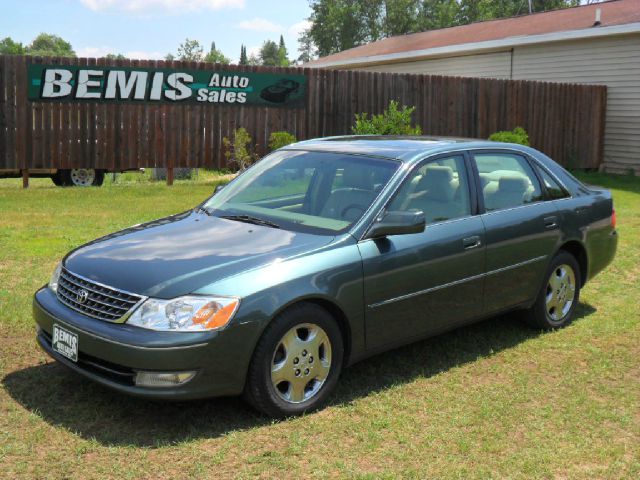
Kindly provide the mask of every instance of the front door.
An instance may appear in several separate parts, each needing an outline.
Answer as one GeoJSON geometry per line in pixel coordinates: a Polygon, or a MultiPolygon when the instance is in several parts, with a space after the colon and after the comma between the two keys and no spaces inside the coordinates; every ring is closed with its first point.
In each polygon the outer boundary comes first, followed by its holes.
{"type": "Polygon", "coordinates": [[[445,330],[482,313],[483,277],[485,270],[485,235],[482,220],[474,214],[473,190],[463,154],[430,160],[417,167],[387,206],[387,211],[408,210],[422,210],[425,214],[427,225],[425,231],[417,234],[394,235],[379,239],[361,241],[359,247],[363,262],[367,349],[376,350],[445,330]]]}

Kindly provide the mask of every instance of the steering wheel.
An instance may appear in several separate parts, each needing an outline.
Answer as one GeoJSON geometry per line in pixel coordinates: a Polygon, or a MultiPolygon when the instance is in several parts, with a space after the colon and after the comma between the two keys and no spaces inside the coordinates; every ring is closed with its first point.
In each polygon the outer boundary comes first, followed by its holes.
{"type": "Polygon", "coordinates": [[[366,208],[361,205],[357,204],[351,204],[342,209],[340,215],[343,220],[346,216],[346,212],[353,209],[360,210],[363,214],[366,210],[366,208]]]}

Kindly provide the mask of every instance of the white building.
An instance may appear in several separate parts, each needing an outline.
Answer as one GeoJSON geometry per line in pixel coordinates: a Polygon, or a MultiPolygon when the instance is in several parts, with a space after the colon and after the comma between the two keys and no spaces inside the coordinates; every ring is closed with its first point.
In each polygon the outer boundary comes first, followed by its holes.
{"type": "Polygon", "coordinates": [[[607,2],[498,20],[489,21],[389,38],[321,58],[307,65],[311,67],[405,73],[412,73],[592,84],[602,84],[608,87],[603,167],[607,172],[626,173],[631,169],[640,175],[640,0],[616,0],[607,2]]]}

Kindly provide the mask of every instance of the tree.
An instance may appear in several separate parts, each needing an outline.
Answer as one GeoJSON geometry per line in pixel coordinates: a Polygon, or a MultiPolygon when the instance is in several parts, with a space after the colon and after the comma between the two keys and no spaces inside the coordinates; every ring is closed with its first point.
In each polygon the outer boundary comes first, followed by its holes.
{"type": "Polygon", "coordinates": [[[323,56],[351,48],[364,43],[366,36],[363,32],[362,21],[360,15],[360,4],[365,0],[311,0],[310,7],[312,12],[309,18],[311,25],[309,29],[309,35],[317,48],[319,56],[323,56]]]}
{"type": "Polygon", "coordinates": [[[385,37],[400,35],[421,30],[422,25],[420,11],[421,3],[427,4],[432,2],[421,2],[418,0],[398,0],[394,1],[386,1],[382,12],[380,21],[382,28],[380,29],[385,37]]]}
{"type": "Polygon", "coordinates": [[[282,35],[280,37],[278,51],[279,66],[284,67],[290,66],[291,62],[288,57],[288,51],[285,44],[284,39],[282,35]]]}
{"type": "Polygon", "coordinates": [[[175,56],[173,54],[169,53],[165,55],[164,60],[167,61],[173,61],[175,60],[175,56]]]}
{"type": "Polygon", "coordinates": [[[418,27],[419,31],[423,31],[448,27],[459,25],[458,14],[461,8],[457,0],[432,0],[423,2],[420,7],[420,21],[418,27]]]}
{"type": "Polygon", "coordinates": [[[177,54],[178,60],[185,61],[202,61],[204,57],[203,48],[197,40],[191,40],[187,37],[184,42],[179,46],[177,54]]]}
{"type": "Polygon", "coordinates": [[[304,30],[300,35],[298,40],[299,46],[298,51],[300,54],[297,60],[302,63],[307,63],[316,58],[316,50],[308,30],[304,30]]]}
{"type": "Polygon", "coordinates": [[[267,66],[280,66],[280,58],[279,47],[275,42],[271,40],[266,40],[260,50],[259,55],[260,60],[262,65],[267,66]]]}
{"type": "Polygon", "coordinates": [[[218,63],[226,65],[232,62],[231,60],[223,54],[220,50],[216,49],[215,42],[211,42],[211,48],[209,52],[204,59],[205,61],[214,63],[218,63]]]}
{"type": "Polygon", "coordinates": [[[259,57],[252,53],[248,58],[247,61],[248,65],[255,66],[257,66],[261,65],[261,61],[259,57]]]}
{"type": "Polygon", "coordinates": [[[111,60],[124,60],[127,58],[122,54],[116,54],[110,53],[106,55],[105,56],[104,58],[111,60]]]}
{"type": "Polygon", "coordinates": [[[21,55],[26,53],[26,50],[22,43],[13,41],[10,37],[6,37],[0,41],[0,54],[9,55],[21,55]]]}
{"type": "Polygon", "coordinates": [[[239,65],[248,65],[249,61],[247,55],[246,47],[243,43],[241,46],[241,51],[239,61],[239,65]]]}
{"type": "Polygon", "coordinates": [[[70,43],[60,37],[53,34],[42,33],[37,36],[27,48],[27,54],[35,56],[52,56],[75,57],[76,55],[70,43]]]}

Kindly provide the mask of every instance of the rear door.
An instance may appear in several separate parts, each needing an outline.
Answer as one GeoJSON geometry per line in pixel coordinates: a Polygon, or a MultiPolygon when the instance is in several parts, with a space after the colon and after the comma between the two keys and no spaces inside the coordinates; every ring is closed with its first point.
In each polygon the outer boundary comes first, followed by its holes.
{"type": "Polygon", "coordinates": [[[475,186],[469,173],[464,155],[460,154],[430,160],[416,167],[387,206],[387,210],[420,210],[425,213],[427,224],[424,233],[390,236],[381,239],[361,241],[358,246],[363,260],[367,348],[375,350],[447,329],[482,313],[482,292],[485,263],[485,235],[482,221],[477,213],[475,186]]]}
{"type": "Polygon", "coordinates": [[[507,150],[485,151],[472,151],[473,165],[477,171],[480,207],[484,212],[481,216],[486,232],[486,268],[484,310],[488,314],[530,302],[537,294],[548,264],[559,243],[561,235],[557,210],[553,202],[545,200],[540,180],[526,156],[520,152],[507,150]]]}

